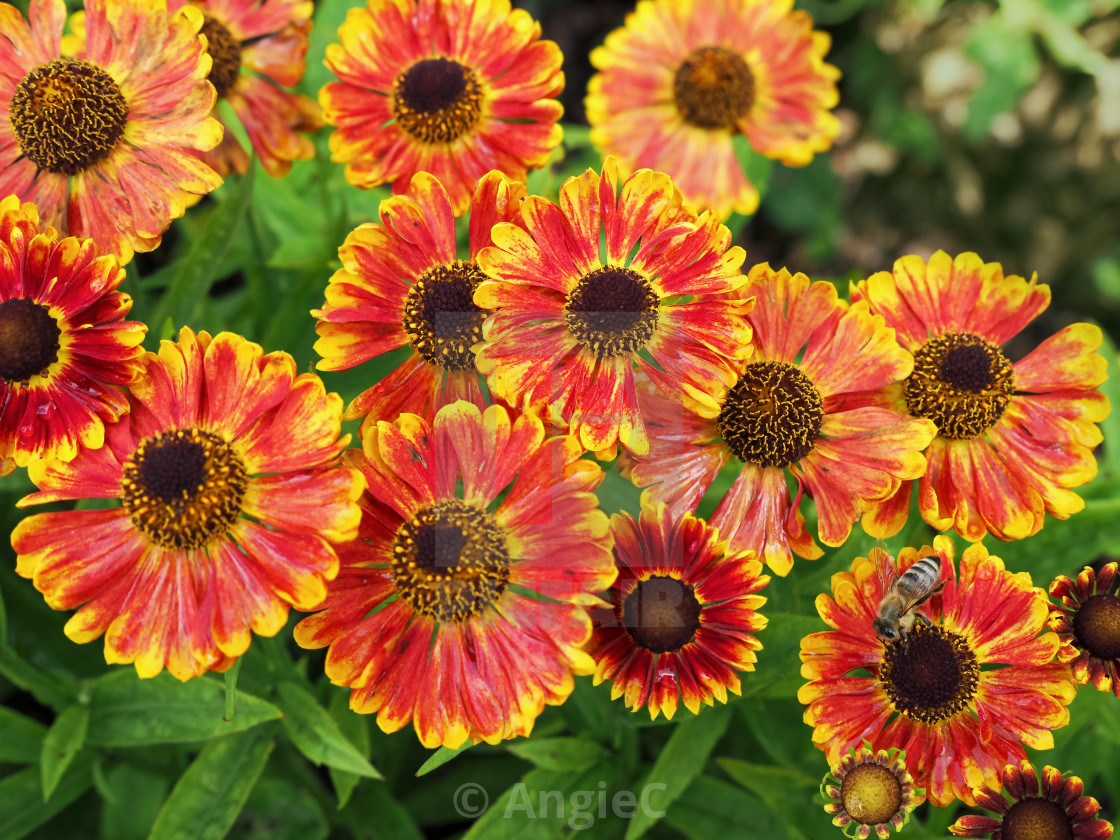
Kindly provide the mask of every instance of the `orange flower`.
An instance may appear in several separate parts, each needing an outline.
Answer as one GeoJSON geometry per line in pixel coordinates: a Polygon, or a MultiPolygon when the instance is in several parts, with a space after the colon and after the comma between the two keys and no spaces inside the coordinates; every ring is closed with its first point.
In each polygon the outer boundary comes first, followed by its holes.
{"type": "Polygon", "coordinates": [[[114,422],[129,406],[122,389],[136,381],[146,327],[139,322],[123,320],[131,308],[131,297],[117,290],[125,276],[115,256],[100,256],[93,241],[62,237],[50,226],[39,227],[36,207],[10,195],[0,201],[0,353],[0,476],[39,458],[55,457],[70,462],[82,447],[95,449],[104,445],[104,424],[114,422]]]}
{"type": "Polygon", "coordinates": [[[1069,664],[1078,683],[1085,684],[1092,683],[1099,691],[1111,691],[1120,699],[1120,585],[1117,562],[1109,562],[1096,574],[1091,567],[1085,567],[1074,582],[1065,576],[1058,576],[1050,585],[1051,600],[1049,627],[1060,635],[1061,647],[1057,654],[1059,661],[1069,664]]]}
{"type": "MultiPolygon", "coordinates": [[[[1083,508],[1085,502],[1071,490],[1094,478],[1098,469],[1092,451],[1103,439],[1096,424],[1109,415],[1109,400],[1095,390],[1106,378],[1107,363],[1094,352],[1102,343],[1101,329],[1088,323],[1073,324],[1056,333],[1019,362],[1011,362],[1001,349],[1049,305],[1050,287],[1005,274],[998,263],[983,263],[974,252],[952,258],[939,250],[927,263],[914,255],[897,260],[892,273],[880,272],[852,286],[852,301],[862,300],[896,332],[900,343],[915,355],[914,371],[904,382],[880,391],[871,401],[936,422],[938,433],[926,452],[929,468],[917,482],[919,509],[924,520],[939,530],[955,529],[964,538],[976,542],[989,533],[1001,540],[1021,539],[1039,532],[1047,512],[1063,520],[1083,508]]],[[[891,499],[868,507],[862,526],[875,537],[887,537],[899,532],[908,514],[914,481],[905,481],[891,499]]]]}
{"type": "Polygon", "coordinates": [[[873,749],[897,747],[905,751],[907,768],[935,805],[943,808],[957,798],[975,805],[974,787],[997,784],[1003,765],[1025,758],[1024,745],[1036,750],[1053,748],[1052,730],[1067,725],[1076,688],[1068,667],[1054,660],[1060,642],[1054,633],[1044,632],[1048,612],[1045,591],[1032,586],[1029,574],[1007,572],[1002,561],[980,544],[968,546],[961,560],[959,580],[953,575],[953,543],[945,536],[937,536],[932,547],[902,549],[896,571],[900,575],[921,557],[940,556],[945,588],[919,609],[929,623],[917,623],[904,640],[883,644],[872,627],[880,603],[890,586],[880,570],[894,561],[879,548],[853,562],[852,570],[832,576],[832,597],[822,593],[815,601],[819,614],[832,629],[808,635],[801,641],[802,676],[809,680],[798,692],[798,699],[807,706],[804,721],[813,727],[813,741],[834,764],[851,748],[867,740],[873,749]]]}
{"type": "Polygon", "coordinates": [[[579,458],[582,451],[574,437],[546,437],[541,421],[527,414],[514,418],[500,405],[484,410],[463,401],[440,408],[432,425],[412,413],[368,427],[362,454],[352,450],[349,459],[369,480],[358,540],[340,548],[342,568],[319,612],[302,620],[294,630],[296,641],[305,648],[328,647],[325,672],[334,684],[352,687],[350,709],[375,714],[382,731],[395,732],[411,721],[423,746],[457,748],[469,739],[491,743],[529,733],[545,705],[561,704],[573,690],[573,673],[591,673],[594,661],[581,649],[592,631],[586,608],[603,603],[593,594],[609,587],[615,576],[607,521],[593,492],[604,477],[596,463],[579,458]]]}
{"type": "Polygon", "coordinates": [[[12,533],[19,575],[31,579],[53,609],[78,609],[64,629],[70,639],[83,644],[105,634],[105,656],[108,663],[133,663],[140,677],[154,677],[165,668],[182,681],[210,670],[224,671],[249,647],[251,632],[272,637],[285,625],[290,604],[307,610],[320,604],[339,565],[332,543],[354,539],[360,520],[357,500],[365,486],[359,471],[334,465],[350,436],[339,437],[341,402],[312,374],[297,375],[295,361],[285,353],[264,354],[260,347],[228,332],[215,337],[183,327],[178,344],[166,341],[143,359],[145,377],[130,388],[130,415],[108,428],[103,449],[83,451],[72,463],[33,462],[28,472],[40,490],[20,501],[19,506],[70,499],[118,499],[121,507],[37,514],[23,519],[12,533]]]}
{"type": "Polygon", "coordinates": [[[587,649],[596,661],[595,685],[612,679],[611,699],[622,697],[633,712],[647,705],[652,720],[662,711],[671,720],[680,702],[695,715],[702,703],[727,702],[727,692],[741,694],[738,672],[753,670],[761,644],[753,634],[766,627],[767,619],[756,611],[767,599],[757,594],[771,578],[761,574],[761,564],[750,554],[729,555],[714,528],[688,513],[676,519],[664,504],[652,508],[643,506],[638,520],[626,512],[610,518],[618,576],[607,597],[612,607],[591,612],[595,630],[587,649]]]}
{"type": "Polygon", "coordinates": [[[525,181],[528,169],[543,167],[562,138],[562,107],[554,98],[563,90],[562,56],[555,42],[539,40],[540,26],[523,9],[511,9],[509,0],[368,0],[366,9],[351,9],[338,34],[342,44],[329,44],[325,63],[340,79],[323,87],[319,96],[328,123],[337,127],[330,140],[333,161],[346,163],[346,180],[366,189],[391,182],[394,194],[406,191],[417,171],[429,171],[447,188],[456,216],[465,212],[479,179],[494,168],[517,181],[525,181]]]}
{"type": "Polygon", "coordinates": [[[608,35],[603,46],[591,51],[591,62],[600,72],[591,78],[585,104],[592,142],[605,154],[618,154],[625,169],[649,168],[670,173],[689,203],[727,217],[731,212],[754,213],[760,196],[742,170],[736,147],[743,138],[755,152],[793,166],[805,166],[816,153],[828,150],[839,131],[839,120],[827,110],[836,105],[839,70],[823,61],[831,40],[826,33],[812,30],[812,19],[805,11],[790,11],[794,0],[641,0],[621,28],[608,35]]]}
{"type": "Polygon", "coordinates": [[[28,23],[12,5],[0,4],[0,196],[13,193],[36,204],[44,221],[69,235],[93,239],[103,252],[116,254],[124,265],[136,251],[151,251],[160,244],[162,232],[194,202],[223,181],[195,155],[220,143],[223,127],[209,116],[216,94],[206,79],[211,63],[199,34],[203,17],[192,8],[169,14],[162,0],[87,0],[83,44],[74,56],[61,57],[61,37],[66,9],[63,0],[31,0],[28,23]]]}

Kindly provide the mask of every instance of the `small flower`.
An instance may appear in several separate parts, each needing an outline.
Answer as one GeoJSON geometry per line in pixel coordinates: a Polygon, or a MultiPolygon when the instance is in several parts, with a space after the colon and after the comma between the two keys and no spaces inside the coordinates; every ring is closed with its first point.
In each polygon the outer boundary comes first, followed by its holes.
{"type": "Polygon", "coordinates": [[[798,699],[807,706],[804,719],[814,729],[813,740],[833,764],[850,748],[866,741],[875,749],[897,746],[904,751],[909,772],[926,789],[931,802],[941,808],[957,798],[974,805],[973,786],[996,783],[1005,763],[1025,759],[1024,745],[1036,750],[1053,748],[1052,730],[1067,725],[1076,687],[1067,666],[1054,660],[1059,644],[1057,635],[1044,631],[1048,612],[1045,591],[1032,586],[1029,574],[1007,572],[1002,561],[980,544],[968,546],[961,560],[959,580],[953,574],[953,544],[946,536],[937,536],[932,547],[902,549],[896,569],[900,575],[922,556],[939,555],[945,588],[920,608],[924,619],[901,641],[883,644],[871,625],[891,583],[880,574],[881,565],[891,558],[879,549],[855,560],[850,571],[832,577],[832,597],[821,593],[815,602],[819,613],[832,630],[807,635],[801,642],[802,676],[810,681],[798,691],[798,699]]]}
{"type": "Polygon", "coordinates": [[[609,587],[615,577],[607,519],[593,492],[604,476],[571,436],[546,437],[541,420],[530,415],[513,416],[501,405],[484,410],[462,400],[437,411],[433,425],[412,413],[368,426],[362,452],[350,451],[347,462],[360,469],[368,481],[358,541],[340,547],[342,568],[319,612],[302,620],[293,631],[298,644],[309,649],[328,647],[325,670],[332,683],[351,687],[350,709],[375,715],[382,731],[393,732],[412,722],[423,746],[457,748],[468,740],[492,743],[529,733],[545,706],[562,704],[574,688],[573,673],[592,673],[595,663],[583,649],[592,631],[586,608],[603,604],[595,594],[609,587]]]}
{"type": "Polygon", "coordinates": [[[496,311],[485,321],[477,362],[495,396],[526,411],[550,411],[557,422],[567,423],[587,449],[611,457],[619,444],[635,453],[648,451],[645,426],[635,393],[635,367],[677,399],[694,390],[710,391],[734,380],[734,363],[750,354],[750,328],[742,317],[754,301],[718,297],[742,283],[743,249],[731,246],[730,232],[708,213],[699,218],[682,208],[680,195],[667,175],[644,170],[621,181],[614,158],[605,160],[601,176],[590,169],[562,185],[558,204],[532,195],[522,206],[523,227],[497,224],[492,233],[494,245],[479,252],[478,264],[487,277],[473,297],[478,306],[496,311]]]}
{"type": "Polygon", "coordinates": [[[162,232],[192,203],[221,184],[221,177],[197,158],[195,153],[213,148],[222,138],[222,125],[209,117],[216,93],[206,78],[212,64],[200,34],[202,15],[192,8],[169,13],[163,0],[87,0],[83,38],[74,56],[61,56],[61,37],[66,9],[63,0],[31,0],[28,24],[14,7],[0,2],[0,188],[0,196],[13,193],[36,204],[44,221],[67,235],[93,239],[104,253],[115,253],[124,265],[136,251],[151,251],[160,244],[162,232]]]}
{"type": "Polygon", "coordinates": [[[99,256],[97,245],[89,239],[61,238],[55,228],[40,224],[36,207],[10,195],[0,201],[0,327],[0,476],[27,465],[34,459],[55,457],[70,462],[82,447],[96,449],[104,444],[105,424],[114,422],[129,409],[123,390],[140,376],[141,345],[147,328],[139,322],[123,320],[132,307],[131,297],[117,290],[126,275],[114,255],[99,256]]]}
{"type": "Polygon", "coordinates": [[[120,507],[35,514],[19,522],[12,535],[19,575],[31,579],[53,609],[78,609],[65,626],[66,635],[79,644],[104,636],[107,663],[133,663],[141,678],[158,675],[165,668],[182,681],[210,670],[224,671],[249,647],[251,632],[272,637],[285,625],[290,605],[310,610],[326,597],[326,582],[336,575],[339,561],[331,544],[355,538],[361,513],[356,502],[364,486],[361,474],[335,463],[350,436],[339,437],[341,401],[312,374],[297,375],[295,361],[285,353],[264,354],[260,347],[228,332],[213,337],[183,327],[178,344],[164,340],[158,352],[143,357],[144,375],[129,391],[130,415],[107,428],[104,448],[82,451],[71,463],[33,462],[28,473],[40,490],[19,501],[20,506],[71,499],[116,499],[120,507]]]}
{"type": "Polygon", "coordinates": [[[525,187],[494,171],[481,178],[472,201],[469,228],[469,255],[458,259],[454,216],[448,193],[436,178],[427,173],[416,173],[409,191],[380,203],[381,224],[365,223],[352,232],[338,251],[343,267],[330,278],[323,309],[311,311],[317,319],[319,370],[346,370],[404,347],[412,349],[406,360],[348,405],[345,419],[368,418],[367,424],[411,412],[431,422],[440,407],[463,398],[483,408],[486,404],[472,346],[482,339],[482,324],[488,312],[473,303],[474,290],[485,279],[476,262],[479,250],[490,243],[491,228],[498,222],[517,221],[525,187]]]}
{"type": "Polygon", "coordinates": [[[989,837],[993,840],[1106,840],[1112,836],[1114,826],[1105,820],[1097,818],[1099,804],[1093,797],[1082,796],[1084,785],[1079,777],[1065,775],[1052,766],[1044,766],[1041,783],[1035,767],[1024,759],[1019,765],[1012,764],[1004,767],[1001,783],[978,788],[973,792],[977,804],[999,815],[994,817],[968,815],[960,817],[948,830],[954,835],[974,838],[989,837]]]}
{"type": "Polygon", "coordinates": [[[644,506],[637,521],[628,512],[611,517],[615,560],[620,574],[607,596],[611,608],[592,611],[594,633],[587,648],[596,662],[595,685],[612,679],[611,699],[622,697],[633,712],[647,705],[652,719],[661,711],[671,720],[680,702],[695,715],[702,703],[727,702],[727,692],[741,694],[739,672],[753,670],[761,644],[753,634],[766,627],[767,620],[756,611],[767,599],[757,594],[771,579],[760,574],[761,564],[750,554],[728,554],[714,527],[688,513],[676,519],[663,503],[653,508],[644,506]]]}
{"type": "Polygon", "coordinates": [[[1117,562],[1109,562],[1096,575],[1091,567],[1085,567],[1074,582],[1064,576],[1057,577],[1050,586],[1051,598],[1049,628],[1059,634],[1061,645],[1057,655],[1058,660],[1069,664],[1078,684],[1092,683],[1100,691],[1111,691],[1120,699],[1120,585],[1117,562]]]}
{"type": "MultiPolygon", "coordinates": [[[[1103,439],[1097,424],[1109,415],[1109,400],[1095,389],[1106,379],[1107,363],[1094,352],[1102,343],[1102,330],[1086,322],[1067,326],[1016,363],[1000,350],[1050,304],[1050,287],[1004,273],[999,263],[983,263],[974,252],[952,258],[939,251],[927,263],[914,255],[897,260],[892,273],[880,272],[851,287],[852,301],[863,300],[895,330],[900,343],[915,355],[914,370],[904,381],[883,390],[874,399],[935,423],[938,433],[926,452],[929,468],[916,482],[922,519],[939,530],[955,529],[963,538],[976,542],[989,533],[1001,540],[1023,539],[1040,531],[1046,512],[1063,520],[1084,507],[1084,501],[1071,490],[1094,478],[1098,469],[1092,451],[1103,439]]],[[[892,498],[868,507],[862,525],[871,535],[882,538],[898,533],[907,518],[914,481],[904,481],[892,498]]]]}
{"type": "Polygon", "coordinates": [[[327,46],[326,64],[340,79],[323,87],[319,98],[328,123],[338,128],[329,139],[333,161],[346,163],[346,180],[366,189],[391,182],[394,194],[405,192],[417,171],[429,171],[447,188],[456,216],[465,212],[478,182],[489,170],[498,170],[516,181],[524,181],[528,170],[544,166],[563,136],[558,121],[564,109],[555,98],[563,89],[562,55],[556,43],[539,40],[541,26],[522,9],[511,9],[509,0],[368,0],[366,9],[351,9],[338,34],[341,43],[327,46]]]}
{"type": "Polygon", "coordinates": [[[823,553],[806,530],[799,503],[807,490],[816,508],[821,542],[837,547],[846,540],[864,502],[890,496],[902,481],[919,477],[925,466],[921,453],[935,432],[931,421],[907,418],[886,407],[843,405],[848,394],[881,388],[908,375],[913,358],[895,342],[892,332],[862,304],[851,306],[839,299],[833,285],[760,264],[751,269],[748,283],[727,297],[757,300],[745,320],[753,329],[754,353],[729,382],[706,392],[691,387],[684,407],[646,387],[638,390],[650,442],[648,454],[627,455],[622,466],[629,478],[644,490],[643,501],[664,501],[678,511],[695,509],[721,469],[735,458],[739,473],[710,518],[733,551],[754,551],[777,575],[788,575],[795,554],[811,560],[823,553]],[[792,478],[798,487],[791,497],[786,479],[792,478]]]}
{"type": "Polygon", "coordinates": [[[839,120],[828,111],[839,101],[836,84],[840,71],[823,61],[831,40],[827,33],[812,30],[812,19],[805,11],[791,11],[791,0],[641,0],[621,28],[608,35],[603,46],[591,51],[591,63],[600,71],[590,80],[585,106],[593,143],[605,154],[619,155],[624,169],[648,168],[669,173],[689,203],[702,210],[711,209],[725,219],[732,211],[747,214],[755,212],[760,196],[743,171],[736,150],[740,134],[754,151],[790,166],[805,166],[816,153],[828,150],[839,131],[839,120]]]}
{"type": "Polygon", "coordinates": [[[913,786],[915,781],[905,766],[905,755],[897,749],[874,751],[865,745],[850,750],[822,781],[821,794],[828,801],[824,810],[833,817],[833,824],[842,828],[846,837],[865,839],[873,829],[879,838],[887,838],[892,827],[898,832],[908,822],[910,815],[925,799],[923,788],[913,786]]]}

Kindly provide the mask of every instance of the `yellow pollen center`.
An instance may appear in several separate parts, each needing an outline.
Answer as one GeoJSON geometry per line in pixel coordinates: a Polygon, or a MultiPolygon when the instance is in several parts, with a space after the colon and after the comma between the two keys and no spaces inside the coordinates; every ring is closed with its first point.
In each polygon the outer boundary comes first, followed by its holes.
{"type": "Polygon", "coordinates": [[[599,358],[629,355],[641,349],[654,335],[659,319],[660,299],[650,282],[638,272],[629,268],[606,266],[583,276],[568,295],[564,308],[564,316],[569,332],[578,343],[599,358]]]}
{"type": "Polygon", "coordinates": [[[861,763],[852,768],[845,776],[841,785],[840,799],[844,809],[853,821],[865,825],[877,825],[886,823],[898,813],[904,804],[902,785],[894,772],[876,763],[861,763]]]}
{"type": "Polygon", "coordinates": [[[214,86],[219,99],[224,98],[236,83],[241,70],[241,42],[218,20],[206,15],[201,32],[207,38],[207,51],[213,61],[208,79],[214,86]]]}
{"type": "Polygon", "coordinates": [[[451,59],[441,57],[417,61],[395,79],[391,100],[391,108],[399,127],[417,140],[424,143],[450,143],[469,133],[481,119],[483,92],[475,71],[451,59]]]}
{"type": "Polygon", "coordinates": [[[764,467],[787,467],[808,455],[812,450],[819,435],[824,415],[822,397],[807,375],[792,364],[770,361],[753,363],[747,366],[737,383],[729,390],[717,420],[717,426],[725,443],[740,460],[764,467]]]}
{"type": "Polygon", "coordinates": [[[0,302],[0,378],[11,384],[20,383],[27,386],[33,376],[47,376],[51,365],[57,361],[60,342],[61,330],[55,318],[50,315],[47,306],[35,303],[31,298],[19,298],[0,302]]]}
{"type": "Polygon", "coordinates": [[[684,121],[698,128],[736,130],[738,123],[749,111],[755,100],[755,84],[752,72],[742,57],[735,52],[720,46],[704,46],[694,50],[683,60],[674,77],[673,90],[675,104],[684,121]]]}
{"type": "Polygon", "coordinates": [[[425,272],[412,286],[406,298],[402,322],[411,347],[429,363],[450,370],[471,370],[475,363],[471,347],[482,340],[482,324],[489,313],[474,304],[472,295],[484,276],[474,262],[457,261],[451,264],[436,266],[425,272]]]}
{"type": "Polygon", "coordinates": [[[918,623],[903,641],[887,644],[881,659],[878,678],[896,710],[910,719],[929,725],[940,723],[964,711],[978,690],[980,670],[977,658],[962,635],[944,630],[940,627],[918,623]]]}

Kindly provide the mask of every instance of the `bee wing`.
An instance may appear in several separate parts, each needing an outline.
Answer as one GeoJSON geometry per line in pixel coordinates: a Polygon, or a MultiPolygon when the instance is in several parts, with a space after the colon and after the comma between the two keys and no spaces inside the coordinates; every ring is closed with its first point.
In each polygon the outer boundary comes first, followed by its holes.
{"type": "Polygon", "coordinates": [[[893,585],[898,576],[895,566],[895,558],[883,547],[877,545],[869,551],[868,559],[877,567],[881,593],[885,595],[893,585]]]}

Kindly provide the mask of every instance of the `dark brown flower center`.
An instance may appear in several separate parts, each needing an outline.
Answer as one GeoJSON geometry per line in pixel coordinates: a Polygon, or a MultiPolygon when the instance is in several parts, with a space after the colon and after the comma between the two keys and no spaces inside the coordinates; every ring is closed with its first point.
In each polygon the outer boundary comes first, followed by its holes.
{"type": "Polygon", "coordinates": [[[208,78],[215,88],[219,99],[223,98],[233,87],[237,80],[241,69],[241,44],[220,21],[206,15],[201,32],[207,39],[207,51],[212,60],[212,67],[208,78]]]}
{"type": "Polygon", "coordinates": [[[914,370],[904,383],[904,393],[910,415],[934,420],[941,436],[950,439],[970,439],[982,434],[1001,418],[1015,389],[1012,364],[995,345],[976,335],[960,333],[946,333],[928,342],[916,352],[914,370]]]}
{"type": "Polygon", "coordinates": [[[701,606],[695,595],[694,587],[670,576],[656,575],[639,582],[624,600],[622,606],[622,624],[637,645],[655,653],[676,652],[691,641],[700,625],[701,606]]]}
{"type": "Polygon", "coordinates": [[[1003,818],[1001,827],[1003,840],[1074,840],[1075,834],[1069,817],[1061,806],[1047,799],[1032,797],[1014,803],[1003,818]]]}
{"type": "Polygon", "coordinates": [[[652,337],[658,324],[660,299],[647,279],[637,272],[628,268],[608,266],[596,270],[582,277],[567,297],[564,309],[565,319],[570,332],[577,342],[600,358],[628,355],[642,348],[652,337]]]}
{"type": "Polygon", "coordinates": [[[865,825],[885,824],[894,817],[904,805],[903,788],[895,773],[889,769],[876,763],[861,763],[852,768],[845,776],[841,785],[840,798],[845,811],[855,822],[865,825]]]}
{"type": "Polygon", "coordinates": [[[469,620],[497,602],[507,587],[510,576],[510,559],[504,532],[488,513],[466,502],[452,500],[434,504],[424,508],[398,528],[393,544],[391,569],[397,591],[416,613],[443,622],[459,622],[469,620]]]}
{"type": "Polygon", "coordinates": [[[720,46],[705,46],[693,50],[684,60],[675,74],[673,85],[674,98],[677,108],[685,122],[701,128],[734,130],[740,120],[750,110],[755,98],[755,84],[752,72],[739,54],[720,46]]]}
{"type": "Polygon", "coordinates": [[[10,101],[10,124],[23,154],[41,169],[58,174],[75,175],[106,159],[123,135],[129,112],[128,106],[119,86],[103,69],[88,61],[60,57],[35,68],[18,83],[10,101]]]}
{"type": "Polygon", "coordinates": [[[965,710],[978,689],[980,669],[976,657],[963,636],[935,626],[916,624],[905,640],[886,645],[879,668],[879,680],[897,711],[913,720],[931,725],[944,721],[965,710]]]}
{"type": "Polygon", "coordinates": [[[473,304],[473,293],[484,276],[474,262],[457,261],[451,264],[436,266],[425,272],[412,286],[405,301],[403,323],[411,347],[431,364],[451,370],[466,370],[474,367],[474,356],[470,348],[482,339],[482,324],[489,312],[473,304]]]}
{"type": "Polygon", "coordinates": [[[1073,620],[1074,630],[1079,644],[1093,656],[1103,661],[1120,659],[1120,598],[1115,595],[1102,593],[1092,596],[1079,606],[1073,620]]]}
{"type": "Polygon", "coordinates": [[[136,528],[152,542],[166,549],[198,549],[226,534],[240,515],[249,477],[244,462],[227,442],[214,433],[192,427],[166,431],[143,440],[123,468],[121,481],[122,503],[136,528]]]}
{"type": "Polygon", "coordinates": [[[26,385],[33,376],[47,376],[50,366],[57,361],[60,344],[61,329],[46,305],[38,304],[29,298],[19,298],[0,302],[0,378],[10,383],[22,383],[26,385]]]}
{"type": "Polygon", "coordinates": [[[398,76],[394,83],[391,107],[400,127],[419,141],[429,143],[450,143],[471,131],[481,118],[482,89],[474,70],[450,59],[442,57],[418,61],[398,76]]]}
{"type": "Polygon", "coordinates": [[[754,463],[764,467],[788,467],[811,452],[819,435],[824,415],[822,398],[810,379],[797,367],[787,363],[769,361],[749,364],[738,381],[728,392],[717,420],[717,426],[725,443],[741,461],[754,463]]]}

